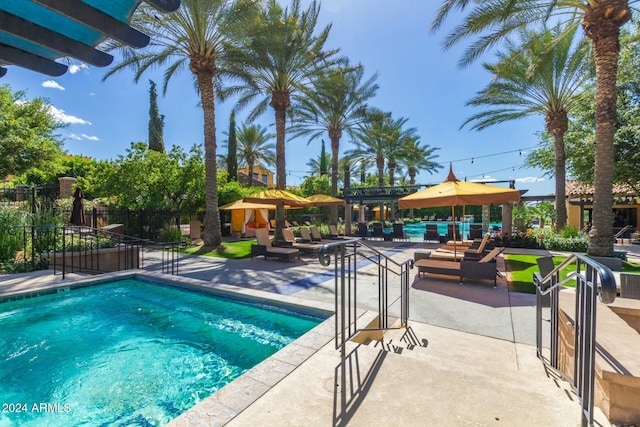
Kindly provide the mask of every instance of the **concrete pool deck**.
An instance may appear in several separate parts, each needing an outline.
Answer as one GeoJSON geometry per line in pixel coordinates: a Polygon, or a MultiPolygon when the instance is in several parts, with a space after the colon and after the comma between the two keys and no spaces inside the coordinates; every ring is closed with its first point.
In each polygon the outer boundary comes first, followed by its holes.
{"type": "MultiPolygon", "coordinates": [[[[195,408],[173,421],[172,425],[303,425],[477,425],[528,425],[571,426],[580,424],[580,405],[570,386],[546,370],[535,354],[535,296],[510,292],[502,278],[495,289],[488,283],[458,285],[457,280],[434,276],[416,277],[416,271],[412,269],[410,296],[410,331],[420,345],[399,354],[372,347],[352,343],[343,364],[329,333],[318,337],[315,344],[325,342],[310,351],[303,341],[298,349],[275,355],[286,363],[295,361],[278,381],[254,375],[235,386],[240,392],[230,397],[225,389],[211,397],[211,403],[202,410],[195,408]],[[253,402],[242,402],[242,396],[257,392],[261,396],[253,402]]],[[[333,283],[331,269],[320,265],[316,258],[308,257],[296,262],[253,260],[224,260],[189,256],[181,259],[180,276],[280,295],[325,304],[333,304],[333,283]]],[[[58,276],[29,274],[0,277],[0,292],[24,286],[31,288],[60,280],[58,276]]],[[[374,309],[376,266],[368,265],[359,270],[363,295],[360,300],[363,310],[374,309]]],[[[413,250],[426,245],[393,245],[380,242],[380,246],[400,261],[413,257],[413,250]]],[[[598,409],[596,418],[599,425],[611,425],[598,409]]],[[[153,269],[152,257],[146,266],[153,269]]]]}

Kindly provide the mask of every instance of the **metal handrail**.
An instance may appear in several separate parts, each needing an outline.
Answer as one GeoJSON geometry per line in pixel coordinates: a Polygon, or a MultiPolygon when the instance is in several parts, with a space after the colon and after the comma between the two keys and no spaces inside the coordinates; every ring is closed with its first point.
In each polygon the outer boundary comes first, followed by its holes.
{"type": "MultiPolygon", "coordinates": [[[[624,235],[627,231],[635,231],[635,227],[631,225],[627,225],[620,230],[614,235],[614,239],[617,239],[624,235]]],[[[622,240],[624,244],[624,237],[622,237],[622,240]]]]}
{"type": "Polygon", "coordinates": [[[582,410],[582,425],[591,425],[593,421],[596,336],[596,315],[597,299],[606,305],[615,301],[617,290],[615,277],[609,268],[584,255],[572,254],[543,278],[537,271],[533,276],[537,297],[536,320],[536,335],[537,357],[572,382],[574,388],[581,402],[582,410]],[[576,283],[575,301],[574,342],[574,365],[572,378],[559,369],[559,353],[560,349],[559,338],[559,293],[561,286],[574,279],[576,283]],[[545,360],[543,355],[542,332],[542,298],[549,294],[550,318],[550,361],[545,360]],[[576,263],[576,270],[560,281],[560,272],[574,262],[576,263]]]}
{"type": "Polygon", "coordinates": [[[334,299],[336,320],[335,327],[335,348],[341,350],[341,356],[345,358],[345,344],[364,328],[357,327],[357,268],[358,256],[363,260],[368,260],[378,266],[378,315],[379,325],[373,330],[384,330],[389,329],[389,272],[400,277],[400,319],[401,327],[405,327],[408,323],[409,309],[409,271],[415,263],[412,259],[399,263],[384,254],[376,248],[361,239],[344,239],[325,244],[320,248],[318,257],[321,265],[330,266],[333,255],[334,260],[335,295],[334,299]],[[373,255],[362,252],[362,248],[372,251],[373,255]]]}
{"type": "MultiPolygon", "coordinates": [[[[112,242],[117,250],[117,269],[143,268],[144,259],[142,255],[142,248],[159,247],[162,251],[161,269],[163,273],[172,274],[178,274],[178,259],[176,254],[177,248],[186,244],[180,241],[170,242],[157,242],[100,229],[84,226],[31,225],[10,227],[9,232],[14,233],[22,229],[23,239],[23,247],[25,251],[29,245],[31,250],[30,260],[34,269],[37,258],[48,259],[47,264],[52,267],[55,275],[60,270],[63,280],[68,272],[101,272],[100,259],[97,255],[101,249],[109,249],[101,244],[100,239],[112,242]],[[68,254],[80,254],[80,256],[71,255],[67,261],[68,254]],[[26,244],[30,237],[30,245],[26,244]],[[37,246],[36,236],[39,240],[37,246]],[[41,254],[47,254],[44,258],[41,254]],[[41,245],[45,247],[35,247],[41,245]]],[[[23,261],[27,264],[27,256],[23,261]]]]}

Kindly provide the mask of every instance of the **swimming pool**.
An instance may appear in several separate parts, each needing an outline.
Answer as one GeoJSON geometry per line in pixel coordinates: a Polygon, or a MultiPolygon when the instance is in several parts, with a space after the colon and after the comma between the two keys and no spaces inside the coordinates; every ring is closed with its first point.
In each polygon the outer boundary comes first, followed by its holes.
{"type": "MultiPolygon", "coordinates": [[[[432,222],[425,222],[406,224],[403,227],[403,231],[408,234],[411,239],[422,241],[424,234],[426,231],[426,224],[433,224],[437,225],[439,235],[446,236],[447,234],[448,226],[452,222],[442,221],[434,221],[432,222]]],[[[469,232],[469,227],[471,223],[465,222],[463,223],[457,222],[457,224],[462,224],[462,231],[464,238],[468,238],[469,232]]],[[[498,223],[490,223],[490,228],[495,226],[499,227],[502,225],[498,223]]]]}
{"type": "Polygon", "coordinates": [[[324,320],[313,313],[302,314],[263,304],[251,304],[133,278],[71,290],[30,299],[0,303],[0,402],[3,406],[0,416],[0,425],[162,425],[190,408],[324,320]]]}

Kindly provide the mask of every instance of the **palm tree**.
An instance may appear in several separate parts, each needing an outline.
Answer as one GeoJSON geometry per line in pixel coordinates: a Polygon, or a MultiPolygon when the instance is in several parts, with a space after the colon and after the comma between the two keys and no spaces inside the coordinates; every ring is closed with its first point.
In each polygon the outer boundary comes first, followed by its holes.
{"type": "MultiPolygon", "coordinates": [[[[367,119],[367,102],[376,95],[378,86],[375,82],[377,78],[377,74],[363,82],[364,68],[361,64],[354,68],[345,63],[344,66],[333,68],[317,75],[313,80],[311,86],[304,91],[304,96],[298,98],[294,106],[294,125],[291,130],[294,136],[310,136],[310,141],[322,136],[326,131],[331,142],[331,190],[334,197],[338,196],[338,185],[339,145],[344,131],[353,137],[353,131],[367,119]]],[[[337,217],[337,207],[332,210],[332,216],[337,217]]]]}
{"type": "Polygon", "coordinates": [[[204,222],[205,227],[203,238],[205,245],[219,246],[221,242],[221,229],[217,197],[216,135],[214,105],[214,80],[227,65],[222,55],[227,48],[237,42],[246,23],[257,7],[257,3],[251,0],[182,0],[180,8],[175,13],[158,15],[152,8],[143,5],[136,10],[131,25],[145,33],[151,35],[151,42],[147,48],[138,50],[115,43],[107,47],[110,50],[118,50],[123,60],[106,73],[105,79],[117,72],[127,68],[133,69],[135,73],[134,79],[136,83],[146,71],[158,67],[165,67],[163,92],[165,92],[172,77],[187,67],[194,76],[204,117],[204,138],[206,177],[205,199],[206,211],[204,222]]]}
{"type": "MultiPolygon", "coordinates": [[[[389,171],[389,185],[394,186],[394,177],[397,161],[404,158],[404,146],[413,143],[417,140],[416,129],[403,127],[409,119],[401,118],[396,120],[392,119],[390,114],[377,112],[371,115],[370,121],[361,126],[359,130],[354,132],[356,136],[355,148],[346,153],[356,160],[365,159],[375,162],[378,172],[378,182],[380,187],[384,187],[384,175],[385,161],[389,171]]],[[[381,213],[383,208],[381,204],[381,213]]]]}
{"type": "MultiPolygon", "coordinates": [[[[472,123],[471,129],[480,130],[510,120],[514,120],[533,115],[545,115],[546,131],[554,138],[555,161],[554,165],[555,177],[556,213],[555,226],[557,231],[565,227],[567,218],[565,181],[566,177],[566,161],[564,136],[568,128],[570,111],[586,101],[584,94],[581,90],[592,75],[589,71],[589,50],[585,38],[574,46],[574,34],[566,34],[560,27],[540,32],[520,31],[520,44],[507,41],[507,53],[497,53],[498,60],[493,64],[484,64],[485,69],[493,75],[492,81],[466,104],[480,107],[484,110],[468,118],[461,127],[472,123]]],[[[571,33],[575,33],[574,28],[567,28],[571,33]]]]}
{"type": "MultiPolygon", "coordinates": [[[[435,163],[435,158],[439,156],[433,153],[440,148],[434,147],[430,147],[427,145],[422,146],[417,138],[407,144],[404,148],[404,154],[402,163],[407,167],[407,173],[409,177],[409,185],[413,186],[416,184],[415,179],[417,174],[421,171],[425,171],[432,174],[443,166],[436,162],[435,163]]],[[[414,215],[412,207],[409,216],[413,219],[414,215]]]]}
{"type": "Polygon", "coordinates": [[[275,146],[271,141],[275,135],[267,132],[267,128],[260,125],[252,124],[250,125],[243,123],[241,127],[237,129],[236,136],[238,143],[238,152],[241,166],[247,166],[250,186],[252,182],[254,167],[265,167],[275,165],[275,146]]]}
{"type": "MultiPolygon", "coordinates": [[[[321,68],[333,65],[330,59],[338,50],[324,50],[324,45],[328,37],[331,26],[326,26],[319,34],[315,34],[320,8],[316,1],[312,1],[307,11],[301,9],[300,0],[293,0],[289,8],[284,8],[275,0],[268,0],[257,21],[254,36],[245,38],[244,44],[231,55],[238,60],[239,66],[232,71],[245,84],[227,89],[226,95],[239,94],[238,108],[244,107],[259,97],[263,97],[250,114],[248,120],[253,120],[270,106],[274,109],[276,129],[276,182],[278,188],[286,189],[285,138],[287,108],[291,105],[292,97],[309,85],[312,77],[321,68]]],[[[283,240],[281,231],[285,221],[284,206],[277,206],[275,237],[277,242],[283,240]]]]}
{"type": "Polygon", "coordinates": [[[464,54],[462,64],[468,64],[489,48],[504,40],[507,35],[520,28],[543,23],[550,18],[557,19],[565,15],[571,25],[576,25],[579,17],[585,34],[592,42],[596,68],[596,154],[593,205],[593,218],[588,253],[597,256],[613,256],[614,239],[611,225],[613,221],[614,137],[616,123],[617,77],[620,28],[632,18],[630,3],[635,0],[517,0],[476,1],[464,0],[445,0],[431,25],[433,30],[438,29],[452,10],[458,12],[473,7],[473,9],[446,39],[444,47],[450,47],[472,36],[480,37],[464,54]]]}

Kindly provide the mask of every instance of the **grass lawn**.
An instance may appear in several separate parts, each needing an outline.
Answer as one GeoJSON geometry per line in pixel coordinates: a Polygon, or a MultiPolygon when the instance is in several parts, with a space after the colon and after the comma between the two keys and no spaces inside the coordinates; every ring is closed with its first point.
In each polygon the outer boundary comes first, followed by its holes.
{"type": "Polygon", "coordinates": [[[183,252],[189,254],[231,259],[241,259],[250,257],[252,244],[254,244],[256,240],[245,240],[247,241],[223,242],[220,248],[216,249],[209,246],[195,245],[191,245],[184,249],[183,252]]]}
{"type": "MultiPolygon", "coordinates": [[[[533,284],[533,273],[539,271],[536,261],[539,255],[506,254],[505,257],[505,264],[508,264],[507,269],[511,274],[510,290],[516,292],[528,293],[535,294],[535,288],[533,284]]],[[[622,272],[640,273],[640,264],[623,261],[622,268],[622,272]]],[[[561,280],[565,278],[571,271],[575,271],[575,262],[561,271],[561,280]]],[[[553,256],[554,265],[557,266],[567,258],[553,256]]],[[[566,284],[570,286],[571,282],[566,284]]]]}

